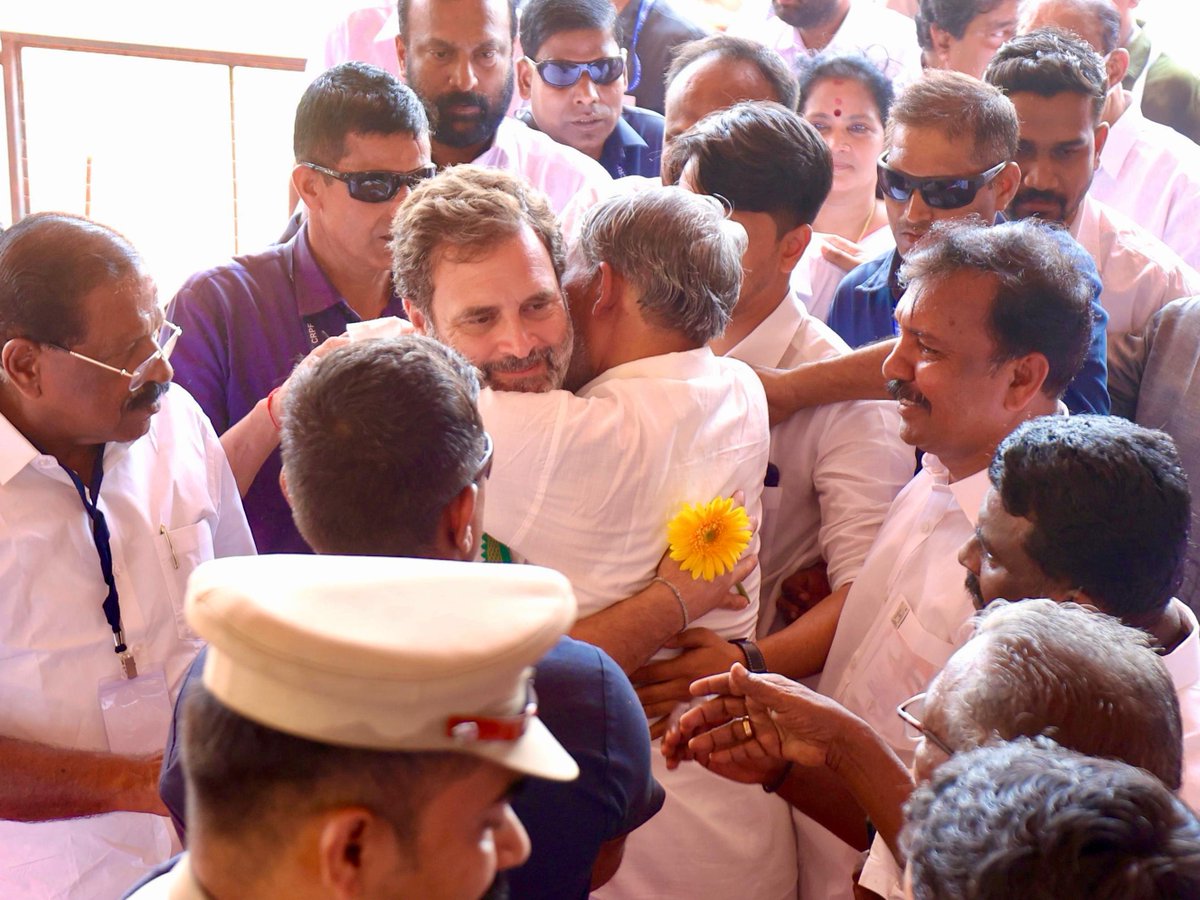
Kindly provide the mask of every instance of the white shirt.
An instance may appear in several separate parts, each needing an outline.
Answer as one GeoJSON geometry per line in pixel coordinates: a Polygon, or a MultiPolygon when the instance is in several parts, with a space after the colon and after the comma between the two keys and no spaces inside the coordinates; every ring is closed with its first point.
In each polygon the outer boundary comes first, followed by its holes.
{"type": "Polygon", "coordinates": [[[1183,607],[1191,632],[1177,648],[1162,657],[1177,692],[1181,713],[1183,740],[1183,783],[1178,796],[1194,810],[1200,808],[1200,627],[1193,611],[1184,604],[1179,604],[1183,607]]]}
{"type": "MultiPolygon", "coordinates": [[[[1193,809],[1200,808],[1200,631],[1195,614],[1185,605],[1181,604],[1191,630],[1186,639],[1170,653],[1162,657],[1177,692],[1182,717],[1183,747],[1183,784],[1178,796],[1193,809]]],[[[871,848],[870,854],[859,879],[859,884],[888,900],[901,900],[904,896],[902,885],[902,871],[882,839],[877,836],[871,848]]]]}
{"type": "Polygon", "coordinates": [[[129,896],[129,900],[208,900],[209,896],[197,882],[191,870],[189,854],[185,852],[171,869],[149,881],[129,896]]]}
{"type": "MultiPolygon", "coordinates": [[[[810,314],[822,321],[826,320],[838,287],[848,271],[826,259],[821,251],[826,242],[824,234],[814,233],[813,238],[793,271],[791,286],[804,302],[810,314]]],[[[894,248],[895,240],[891,229],[886,224],[864,237],[859,244],[867,259],[873,259],[894,248]]]]}
{"type": "Polygon", "coordinates": [[[528,127],[523,122],[506,115],[499,124],[491,147],[473,161],[477,165],[501,169],[524,177],[528,183],[548,196],[551,208],[559,216],[573,199],[576,209],[585,210],[609,192],[612,179],[600,164],[572,147],[557,142],[545,134],[528,127]]]}
{"type": "MultiPolygon", "coordinates": [[[[121,673],[102,606],[106,592],[88,518],[72,481],[54,458],[40,453],[5,419],[0,416],[0,581],[4,586],[6,613],[0,621],[0,732],[9,737],[91,751],[111,750],[96,692],[100,683],[121,673]]],[[[131,443],[106,445],[98,504],[108,522],[123,628],[142,675],[163,668],[171,700],[200,645],[182,618],[186,578],[199,562],[218,556],[254,554],[254,547],[233,477],[214,431],[197,404],[181,387],[171,387],[145,436],[131,443]]],[[[0,896],[116,897],[170,853],[173,830],[167,818],[138,813],[116,813],[88,818],[38,823],[0,822],[0,896]]],[[[160,721],[165,745],[170,707],[160,721]]]]}
{"type": "MultiPolygon", "coordinates": [[[[493,470],[486,489],[484,530],[533,563],[560,570],[572,581],[582,618],[644,589],[667,547],[667,524],[685,503],[699,503],[743,489],[749,514],[758,516],[770,439],[765,394],[749,366],[702,349],[635,360],[607,370],[574,396],[562,391],[539,394],[482,392],[479,406],[496,446],[493,470]]],[[[668,774],[656,749],[652,753],[653,771],[668,793],[663,810],[628,837],[621,869],[595,898],[682,897],[717,900],[740,895],[771,900],[794,900],[796,888],[795,850],[789,805],[754,785],[736,784],[689,763],[668,774]]],[[[745,611],[714,610],[695,622],[727,639],[752,637],[757,621],[759,572],[743,582],[753,602],[745,611]]]]}
{"type": "MultiPolygon", "coordinates": [[[[921,56],[914,21],[901,13],[860,0],[852,0],[845,18],[824,50],[833,51],[848,51],[861,50],[886,75],[893,80],[896,90],[920,77],[922,73],[921,56]]],[[[799,31],[773,15],[769,2],[750,2],[743,5],[743,11],[727,30],[731,35],[753,39],[778,52],[794,70],[809,57],[818,52],[807,47],[799,31]]]]}
{"type": "MultiPolygon", "coordinates": [[[[915,463],[914,450],[899,439],[900,419],[892,401],[866,401],[823,405],[802,410],[771,429],[771,472],[763,491],[762,545],[759,552],[763,575],[759,636],[770,633],[782,581],[796,570],[824,559],[832,589],[853,581],[896,494],[912,476],[915,463]]],[[[791,292],[772,313],[726,355],[755,366],[790,369],[802,363],[835,357],[849,351],[847,345],[826,325],[807,313],[804,304],[791,292]]]]}
{"type": "Polygon", "coordinates": [[[964,585],[965,570],[957,561],[957,551],[973,532],[979,508],[988,487],[986,469],[951,484],[948,472],[935,456],[926,453],[921,471],[901,492],[893,504],[844,607],[818,689],[856,713],[884,737],[904,762],[911,764],[914,749],[895,710],[900,703],[923,690],[966,638],[963,627],[975,610],[964,585]]]}
{"type": "Polygon", "coordinates": [[[1155,237],[1127,218],[1089,195],[1082,203],[1071,233],[1093,258],[1103,286],[1100,301],[1109,316],[1107,330],[1110,335],[1141,331],[1153,314],[1173,299],[1200,294],[1200,275],[1155,237]]]}
{"type": "Polygon", "coordinates": [[[1174,129],[1145,118],[1136,102],[1130,105],[1110,129],[1089,194],[1128,217],[1171,248],[1190,266],[1200,269],[1200,228],[1195,227],[1200,218],[1200,147],[1174,129]]]}

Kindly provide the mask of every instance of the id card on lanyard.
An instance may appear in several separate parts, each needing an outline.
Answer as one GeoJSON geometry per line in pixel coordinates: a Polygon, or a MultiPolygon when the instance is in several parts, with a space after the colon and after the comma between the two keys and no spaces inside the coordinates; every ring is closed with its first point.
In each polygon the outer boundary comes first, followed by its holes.
{"type": "Polygon", "coordinates": [[[637,48],[641,33],[647,19],[655,6],[656,0],[640,0],[634,27],[629,46],[629,55],[633,69],[632,76],[626,89],[626,95],[632,95],[640,84],[642,73],[642,68],[639,56],[637,54],[637,48]]]}
{"type": "Polygon", "coordinates": [[[120,600],[115,578],[110,532],[104,512],[99,508],[99,493],[103,477],[103,448],[101,448],[90,485],[86,485],[70,468],[63,466],[76,489],[91,524],[93,541],[107,591],[101,607],[112,634],[119,673],[101,681],[98,687],[98,700],[103,719],[110,752],[128,754],[151,752],[162,749],[171,708],[164,672],[158,667],[139,675],[134,654],[127,644],[121,618],[120,600]]]}

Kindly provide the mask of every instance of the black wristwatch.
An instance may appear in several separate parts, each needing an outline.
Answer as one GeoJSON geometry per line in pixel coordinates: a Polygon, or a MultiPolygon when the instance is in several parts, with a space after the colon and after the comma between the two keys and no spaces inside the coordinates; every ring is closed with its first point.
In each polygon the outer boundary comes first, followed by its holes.
{"type": "Polygon", "coordinates": [[[739,647],[745,655],[747,668],[753,673],[762,674],[768,671],[766,666],[765,659],[761,651],[755,643],[748,639],[736,639],[729,642],[739,647]]]}

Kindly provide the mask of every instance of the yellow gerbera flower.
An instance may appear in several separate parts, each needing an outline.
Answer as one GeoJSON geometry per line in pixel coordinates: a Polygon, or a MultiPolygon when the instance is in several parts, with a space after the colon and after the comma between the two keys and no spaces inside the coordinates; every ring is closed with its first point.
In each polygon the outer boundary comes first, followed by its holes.
{"type": "Polygon", "coordinates": [[[693,580],[702,577],[709,582],[733,568],[751,540],[750,520],[744,507],[734,505],[732,499],[719,497],[706,504],[688,504],[668,523],[669,556],[680,564],[682,569],[691,573],[693,580]]]}

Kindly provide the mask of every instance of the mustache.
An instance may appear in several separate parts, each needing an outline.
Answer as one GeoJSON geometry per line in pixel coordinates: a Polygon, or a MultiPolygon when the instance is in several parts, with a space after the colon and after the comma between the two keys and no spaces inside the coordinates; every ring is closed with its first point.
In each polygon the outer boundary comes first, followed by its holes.
{"type": "Polygon", "coordinates": [[[1066,197],[1060,194],[1048,191],[1042,191],[1031,189],[1026,189],[1018,192],[1013,201],[1013,205],[1028,202],[1054,203],[1065,207],[1066,203],[1066,197]]]}
{"type": "Polygon", "coordinates": [[[455,118],[466,118],[485,117],[491,112],[491,104],[487,96],[476,92],[459,91],[445,94],[437,98],[435,102],[439,116],[444,117],[448,115],[447,111],[451,106],[466,105],[479,107],[480,112],[474,116],[466,116],[456,113],[455,118]]]}
{"type": "Polygon", "coordinates": [[[892,379],[886,383],[886,391],[897,401],[904,400],[929,408],[930,404],[925,396],[913,386],[911,382],[892,379]]]}
{"type": "Polygon", "coordinates": [[[980,583],[978,577],[972,572],[968,571],[964,580],[964,587],[972,598],[974,606],[976,610],[981,610],[987,605],[984,599],[980,583]]]}
{"type": "Polygon", "coordinates": [[[138,389],[129,402],[129,408],[135,410],[149,407],[155,404],[168,389],[171,382],[160,383],[156,382],[149,382],[138,389]]]}
{"type": "Polygon", "coordinates": [[[483,363],[480,368],[486,376],[496,373],[506,373],[523,370],[538,362],[545,362],[549,368],[555,369],[554,348],[547,346],[534,349],[529,355],[523,358],[508,356],[499,360],[483,363]]]}

